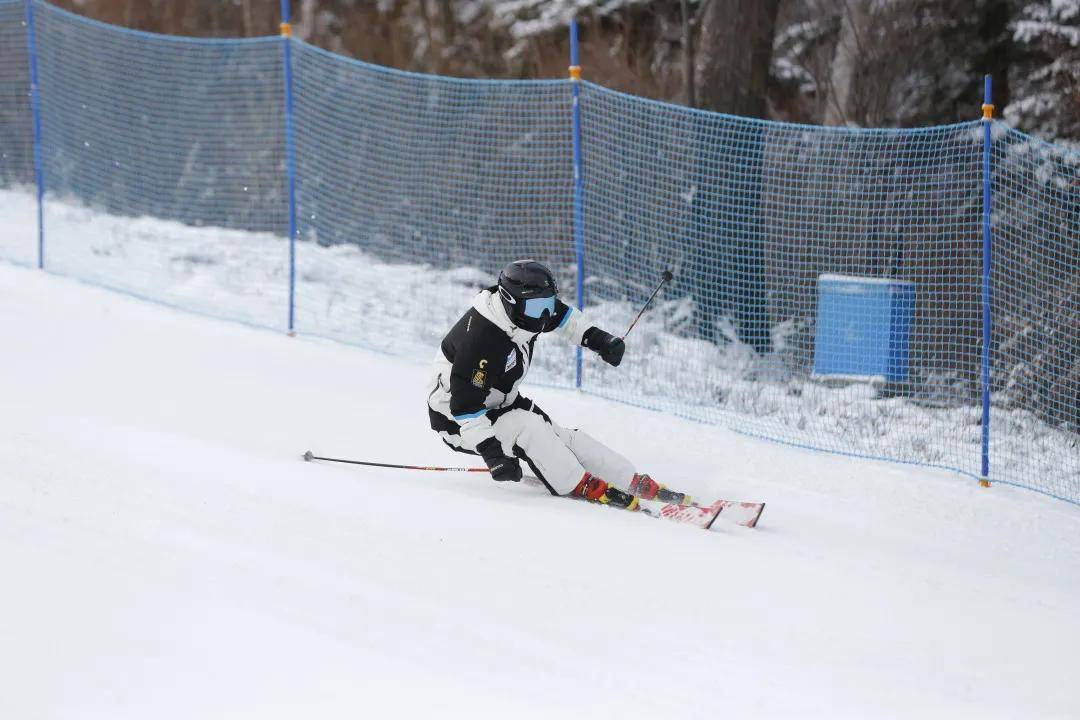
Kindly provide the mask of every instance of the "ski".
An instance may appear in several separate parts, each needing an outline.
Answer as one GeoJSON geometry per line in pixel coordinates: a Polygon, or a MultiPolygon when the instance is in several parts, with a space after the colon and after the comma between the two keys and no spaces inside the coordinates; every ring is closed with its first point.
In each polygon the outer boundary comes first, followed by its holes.
{"type": "Polygon", "coordinates": [[[722,501],[711,506],[671,504],[653,500],[638,499],[640,512],[648,516],[691,526],[707,530],[711,528],[716,519],[723,510],[722,501]]]}
{"type": "MultiPolygon", "coordinates": [[[[723,509],[722,501],[711,506],[704,506],[693,504],[687,504],[669,503],[658,500],[648,500],[638,497],[638,512],[649,517],[668,520],[677,523],[708,530],[723,509]]],[[[584,498],[574,495],[564,496],[577,501],[586,502],[584,498]]],[[[624,511],[626,510],[610,504],[610,508],[624,511]]],[[[525,475],[526,480],[532,482],[534,478],[525,475]]]]}
{"type": "Polygon", "coordinates": [[[710,507],[720,506],[717,514],[725,520],[744,527],[751,528],[755,527],[765,507],[765,503],[745,502],[719,500],[710,507]]]}
{"type": "Polygon", "coordinates": [[[652,500],[667,505],[696,506],[709,511],[716,510],[716,514],[735,524],[750,528],[755,527],[764,509],[764,503],[759,503],[719,500],[709,505],[693,502],[683,493],[662,487],[652,500]]]}
{"type": "Polygon", "coordinates": [[[718,518],[748,528],[755,527],[764,509],[764,503],[759,503],[719,500],[710,505],[693,504],[687,505],[665,503],[653,500],[638,499],[642,512],[653,517],[666,519],[704,529],[710,529],[718,518]]]}

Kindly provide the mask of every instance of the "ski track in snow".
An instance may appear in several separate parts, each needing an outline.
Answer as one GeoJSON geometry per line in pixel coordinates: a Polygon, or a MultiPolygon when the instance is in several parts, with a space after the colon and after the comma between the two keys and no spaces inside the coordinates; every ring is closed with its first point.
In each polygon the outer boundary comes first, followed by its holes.
{"type": "MultiPolygon", "coordinates": [[[[1080,514],[1077,507],[1000,485],[987,491],[950,473],[812,453],[568,391],[532,387],[527,392],[553,416],[621,449],[661,480],[700,496],[763,500],[769,504],[757,530],[723,525],[709,533],[550,496],[530,485],[495,484],[482,475],[419,473],[302,462],[302,451],[394,462],[461,465],[428,429],[423,395],[428,366],[323,340],[296,338],[174,311],[45,273],[0,264],[0,311],[6,333],[0,358],[0,569],[0,716],[37,718],[344,717],[1074,717],[1080,705],[1074,670],[1080,666],[1080,514]]],[[[558,356],[550,339],[537,352],[558,356]]]]}

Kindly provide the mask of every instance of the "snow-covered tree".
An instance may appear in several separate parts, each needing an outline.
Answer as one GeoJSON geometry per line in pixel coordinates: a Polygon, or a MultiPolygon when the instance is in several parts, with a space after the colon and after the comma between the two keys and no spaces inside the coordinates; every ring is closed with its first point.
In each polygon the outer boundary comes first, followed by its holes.
{"type": "Polygon", "coordinates": [[[1004,114],[1009,123],[1027,132],[1034,133],[1045,139],[1080,143],[1080,0],[1041,0],[1037,2],[1025,2],[1016,20],[1011,26],[1016,47],[1016,62],[1010,69],[1012,100],[1005,109],[1004,114]]]}
{"type": "Polygon", "coordinates": [[[999,99],[1007,96],[1005,72],[1008,67],[1010,0],[788,0],[781,14],[773,62],[774,102],[785,117],[802,121],[863,126],[916,126],[978,118],[983,74],[990,72],[998,78],[999,99]]]}

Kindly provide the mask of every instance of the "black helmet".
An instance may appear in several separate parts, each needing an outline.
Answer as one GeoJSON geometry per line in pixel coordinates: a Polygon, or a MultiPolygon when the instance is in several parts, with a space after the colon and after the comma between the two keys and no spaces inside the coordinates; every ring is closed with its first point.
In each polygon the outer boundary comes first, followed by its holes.
{"type": "Polygon", "coordinates": [[[555,313],[555,301],[558,291],[554,277],[547,267],[533,260],[519,260],[509,264],[500,273],[498,283],[498,291],[508,316],[515,325],[531,332],[542,332],[555,313]]]}

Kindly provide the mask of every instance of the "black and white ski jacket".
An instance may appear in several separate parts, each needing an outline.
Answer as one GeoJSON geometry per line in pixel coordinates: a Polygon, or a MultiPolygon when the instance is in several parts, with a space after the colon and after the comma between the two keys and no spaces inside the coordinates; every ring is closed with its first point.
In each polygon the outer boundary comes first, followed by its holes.
{"type": "MultiPolygon", "coordinates": [[[[512,407],[519,397],[518,388],[528,371],[537,334],[514,326],[507,314],[495,287],[479,292],[468,310],[444,338],[434,363],[434,371],[429,387],[428,407],[432,428],[437,432],[458,436],[453,444],[469,451],[494,434],[492,427],[493,417],[512,407]]],[[[590,324],[580,311],[556,299],[555,314],[543,332],[557,332],[574,344],[581,345],[590,324]]]]}

